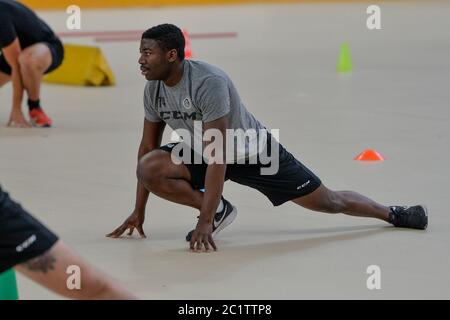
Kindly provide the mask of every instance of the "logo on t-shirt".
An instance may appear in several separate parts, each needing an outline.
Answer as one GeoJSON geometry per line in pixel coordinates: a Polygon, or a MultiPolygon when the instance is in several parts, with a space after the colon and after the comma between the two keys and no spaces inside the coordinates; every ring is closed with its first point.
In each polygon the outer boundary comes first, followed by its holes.
{"type": "Polygon", "coordinates": [[[161,108],[166,106],[165,100],[164,97],[157,97],[157,108],[161,108]]]}
{"type": "Polygon", "coordinates": [[[190,100],[189,98],[185,98],[183,101],[183,106],[187,109],[191,109],[192,105],[190,100]]]}
{"type": "Polygon", "coordinates": [[[201,120],[201,114],[197,112],[194,111],[190,113],[189,112],[171,111],[160,111],[159,113],[159,117],[164,121],[173,119],[178,120],[182,119],[185,120],[189,120],[187,119],[194,120],[201,120]]]}

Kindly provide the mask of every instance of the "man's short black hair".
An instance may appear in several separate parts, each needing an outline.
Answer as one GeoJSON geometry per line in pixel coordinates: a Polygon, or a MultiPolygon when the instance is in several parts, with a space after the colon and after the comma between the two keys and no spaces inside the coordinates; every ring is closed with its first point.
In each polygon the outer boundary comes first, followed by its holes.
{"type": "Polygon", "coordinates": [[[182,31],[176,26],[172,24],[162,24],[153,27],[145,31],[142,35],[142,39],[152,39],[158,42],[159,46],[166,51],[174,49],[178,50],[177,51],[179,60],[182,61],[185,59],[185,39],[182,31]]]}

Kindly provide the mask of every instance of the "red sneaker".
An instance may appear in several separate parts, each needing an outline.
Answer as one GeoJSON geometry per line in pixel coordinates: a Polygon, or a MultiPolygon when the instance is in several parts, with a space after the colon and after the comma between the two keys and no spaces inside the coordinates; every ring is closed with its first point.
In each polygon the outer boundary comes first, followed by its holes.
{"type": "Polygon", "coordinates": [[[52,122],[51,118],[48,117],[42,109],[43,108],[36,108],[29,111],[30,120],[33,125],[37,127],[46,128],[48,128],[52,126],[52,122]]]}

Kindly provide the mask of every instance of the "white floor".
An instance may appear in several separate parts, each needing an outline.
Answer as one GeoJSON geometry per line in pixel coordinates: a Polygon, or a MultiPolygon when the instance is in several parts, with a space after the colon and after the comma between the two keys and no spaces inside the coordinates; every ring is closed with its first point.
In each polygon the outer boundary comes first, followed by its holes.
{"type": "MultiPolygon", "coordinates": [[[[148,240],[104,238],[129,215],[134,204],[136,154],[143,116],[142,98],[144,82],[138,71],[138,42],[100,43],[118,79],[118,86],[111,88],[83,88],[45,84],[42,101],[57,125],[49,130],[23,130],[5,128],[12,96],[10,86],[0,89],[0,182],[32,212],[54,230],[88,261],[117,278],[143,299],[333,299],[450,298],[450,220],[446,201],[448,197],[450,150],[450,21],[450,2],[428,2],[424,3],[381,3],[382,30],[369,31],[366,27],[366,4],[310,4],[161,8],[83,12],[83,31],[144,29],[163,22],[175,23],[193,33],[237,32],[239,37],[226,39],[199,39],[191,41],[195,58],[221,66],[232,77],[248,108],[267,126],[281,129],[281,142],[317,174],[330,189],[355,190],[387,205],[427,204],[431,216],[427,232],[394,229],[376,220],[314,213],[290,203],[274,209],[260,193],[231,182],[226,183],[225,194],[239,209],[238,219],[218,239],[219,253],[190,254],[184,236],[196,223],[197,212],[154,197],[150,199],[145,226],[148,240]],[[335,72],[340,43],[349,42],[355,70],[349,75],[340,75],[335,72]],[[387,160],[381,163],[359,163],[352,158],[367,148],[377,149],[387,160]],[[381,290],[368,290],[366,268],[377,264],[381,269],[381,290]]],[[[53,299],[58,297],[19,276],[20,295],[24,299],[53,299]]],[[[65,11],[39,12],[58,32],[65,32],[65,11]]],[[[94,43],[93,39],[74,39],[69,42],[94,43]]]]}

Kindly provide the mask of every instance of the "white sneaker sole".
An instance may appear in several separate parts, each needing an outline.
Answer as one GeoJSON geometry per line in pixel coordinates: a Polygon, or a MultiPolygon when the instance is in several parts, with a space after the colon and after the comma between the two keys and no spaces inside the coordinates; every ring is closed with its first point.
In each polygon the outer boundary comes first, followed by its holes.
{"type": "Polygon", "coordinates": [[[237,210],[235,206],[232,206],[233,208],[232,212],[227,216],[227,217],[212,234],[213,238],[222,230],[229,225],[234,221],[237,215],[237,210]]]}

